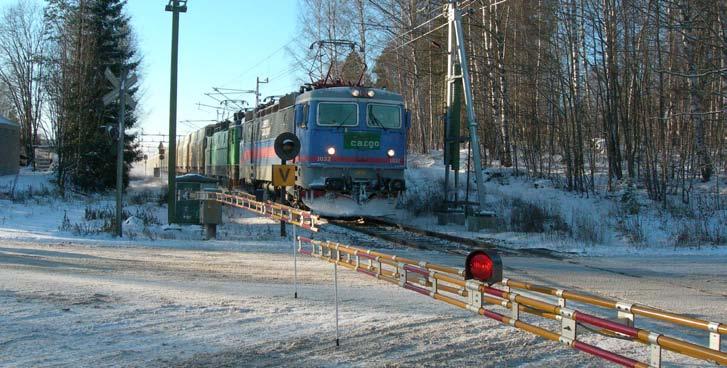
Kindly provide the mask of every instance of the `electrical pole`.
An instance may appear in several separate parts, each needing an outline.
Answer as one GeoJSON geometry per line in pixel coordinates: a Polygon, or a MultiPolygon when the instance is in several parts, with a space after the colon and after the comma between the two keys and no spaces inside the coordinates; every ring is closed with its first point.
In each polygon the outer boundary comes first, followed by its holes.
{"type": "MultiPolygon", "coordinates": [[[[462,16],[457,6],[457,0],[450,0],[448,7],[449,35],[448,77],[448,81],[456,79],[454,73],[455,69],[453,63],[454,47],[453,43],[456,44],[461,70],[461,77],[464,91],[466,107],[468,118],[468,123],[470,142],[474,164],[475,179],[477,183],[479,206],[480,211],[485,210],[485,192],[482,171],[482,164],[480,152],[480,144],[478,136],[478,125],[475,114],[467,54],[465,48],[464,36],[462,24],[462,16]]],[[[453,97],[448,88],[448,107],[450,104],[450,98],[453,97]]]]}
{"type": "Polygon", "coordinates": [[[261,80],[259,76],[258,78],[257,76],[256,81],[255,100],[255,104],[254,108],[257,108],[259,101],[260,94],[259,89],[260,84],[264,84],[269,82],[268,78],[266,78],[263,80],[261,80]]]}
{"type": "Polygon", "coordinates": [[[169,0],[169,4],[165,8],[166,11],[172,12],[173,16],[172,23],[171,67],[170,100],[169,129],[168,174],[168,223],[171,224],[175,222],[176,203],[176,184],[175,180],[176,174],[176,136],[177,102],[177,85],[178,63],[179,15],[187,11],[186,0],[169,0]]]}

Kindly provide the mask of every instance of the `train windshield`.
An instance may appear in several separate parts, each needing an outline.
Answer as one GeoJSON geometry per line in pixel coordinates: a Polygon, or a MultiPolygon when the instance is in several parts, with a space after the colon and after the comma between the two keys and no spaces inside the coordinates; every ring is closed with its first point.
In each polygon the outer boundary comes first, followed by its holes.
{"type": "Polygon", "coordinates": [[[397,129],[401,127],[401,107],[397,105],[369,104],[367,111],[367,125],[370,127],[377,127],[387,129],[397,129]]]}
{"type": "Polygon", "coordinates": [[[323,126],[332,126],[336,127],[347,126],[347,127],[354,126],[358,126],[358,105],[354,103],[338,103],[322,102],[318,104],[318,125],[323,126]]]}

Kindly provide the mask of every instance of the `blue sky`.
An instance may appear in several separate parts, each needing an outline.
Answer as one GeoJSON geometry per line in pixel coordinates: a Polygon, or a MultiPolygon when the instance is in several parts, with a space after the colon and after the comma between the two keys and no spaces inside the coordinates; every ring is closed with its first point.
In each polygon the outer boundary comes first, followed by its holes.
{"type": "MultiPolygon", "coordinates": [[[[298,4],[296,0],[188,0],[188,12],[180,15],[178,120],[216,119],[215,109],[196,107],[197,102],[213,106],[219,104],[203,94],[212,91],[212,87],[222,87],[240,89],[254,89],[257,76],[270,78],[270,84],[261,84],[261,95],[266,96],[286,93],[298,88],[293,73],[284,73],[291,67],[291,59],[283,47],[291,43],[296,28],[298,4]]],[[[168,0],[128,0],[127,10],[139,40],[139,45],[144,58],[142,72],[142,111],[140,127],[147,133],[168,133],[169,87],[171,32],[171,13],[163,11],[168,0]]],[[[189,123],[179,123],[178,132],[187,133],[193,130],[189,123]]],[[[255,95],[242,96],[252,104],[255,95]]],[[[206,123],[192,123],[193,126],[202,126],[206,123]]]]}
{"type": "MultiPolygon", "coordinates": [[[[294,73],[290,72],[292,61],[284,47],[293,44],[297,22],[297,0],[188,0],[188,12],[180,15],[178,110],[178,120],[191,120],[214,119],[218,116],[213,108],[198,109],[197,103],[217,105],[215,101],[205,96],[204,92],[212,92],[212,87],[223,87],[239,89],[254,89],[257,76],[270,78],[270,84],[261,84],[261,95],[265,96],[282,94],[297,90],[298,86],[294,73]]],[[[171,37],[171,13],[163,11],[169,0],[128,0],[126,11],[131,17],[143,59],[141,78],[140,127],[147,133],[168,133],[171,37]]],[[[191,132],[194,126],[203,126],[207,123],[178,123],[178,133],[183,134],[191,132]]],[[[19,0],[0,0],[0,9],[17,2],[19,0]]],[[[242,96],[253,105],[254,95],[242,96]]]]}

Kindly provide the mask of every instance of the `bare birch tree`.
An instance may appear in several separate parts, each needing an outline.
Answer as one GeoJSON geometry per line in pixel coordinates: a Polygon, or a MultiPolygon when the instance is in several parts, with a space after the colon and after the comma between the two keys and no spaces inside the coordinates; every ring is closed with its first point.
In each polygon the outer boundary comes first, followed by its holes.
{"type": "Polygon", "coordinates": [[[47,43],[45,42],[44,33],[43,13],[38,4],[27,2],[20,2],[5,9],[0,18],[0,82],[4,85],[17,117],[21,126],[21,145],[30,161],[35,166],[34,149],[40,138],[38,135],[44,98],[43,79],[47,43]]]}

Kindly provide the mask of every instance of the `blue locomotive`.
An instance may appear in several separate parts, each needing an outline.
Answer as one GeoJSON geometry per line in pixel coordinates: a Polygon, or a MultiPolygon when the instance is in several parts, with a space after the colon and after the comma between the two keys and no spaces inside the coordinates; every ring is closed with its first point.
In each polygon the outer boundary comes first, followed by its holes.
{"type": "MultiPolygon", "coordinates": [[[[273,143],[278,134],[291,131],[301,140],[301,152],[293,163],[298,166],[296,186],[288,189],[288,195],[293,201],[324,214],[359,215],[364,207],[379,199],[390,205],[406,187],[405,179],[407,135],[411,117],[400,95],[387,90],[355,86],[306,85],[298,92],[285,95],[277,100],[237,114],[234,120],[206,127],[180,140],[178,156],[180,160],[177,169],[180,173],[195,172],[213,176],[233,187],[240,187],[250,190],[265,189],[272,193],[272,165],[281,163],[274,152],[273,143]]],[[[377,211],[378,206],[369,206],[368,213],[377,211]]]]}

